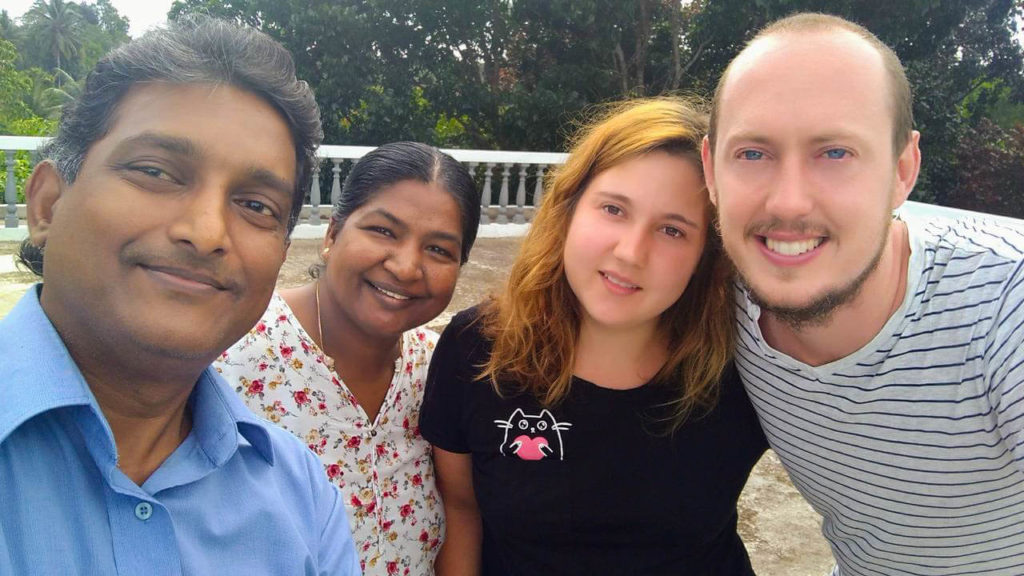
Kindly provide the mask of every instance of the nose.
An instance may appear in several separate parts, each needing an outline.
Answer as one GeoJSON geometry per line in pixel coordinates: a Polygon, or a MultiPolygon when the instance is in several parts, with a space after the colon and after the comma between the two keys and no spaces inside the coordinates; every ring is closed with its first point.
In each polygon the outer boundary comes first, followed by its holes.
{"type": "Polygon", "coordinates": [[[620,231],[621,233],[616,242],[613,252],[615,258],[627,264],[635,266],[642,266],[646,264],[651,238],[649,231],[645,226],[637,225],[632,225],[620,231]]]}
{"type": "Polygon", "coordinates": [[[384,268],[399,281],[405,283],[417,281],[423,278],[424,274],[422,266],[422,255],[419,246],[412,242],[404,242],[388,254],[384,262],[384,268]]]}
{"type": "Polygon", "coordinates": [[[775,181],[770,184],[770,191],[767,197],[765,209],[768,214],[784,221],[791,221],[798,220],[808,215],[813,207],[812,186],[804,166],[795,158],[787,162],[783,162],[778,172],[775,181]]]}
{"type": "Polygon", "coordinates": [[[182,204],[179,213],[171,225],[169,232],[173,241],[187,245],[199,255],[210,255],[225,252],[228,241],[228,213],[230,209],[227,192],[216,186],[205,186],[198,189],[190,191],[182,199],[182,204]]]}

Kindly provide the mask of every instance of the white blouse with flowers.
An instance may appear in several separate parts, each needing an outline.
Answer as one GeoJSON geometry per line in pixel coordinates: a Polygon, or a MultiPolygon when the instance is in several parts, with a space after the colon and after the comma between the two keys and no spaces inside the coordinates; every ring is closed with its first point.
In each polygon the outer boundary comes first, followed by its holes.
{"type": "Polygon", "coordinates": [[[331,367],[332,363],[299,324],[288,304],[275,293],[267,310],[254,328],[216,361],[215,366],[254,412],[294,433],[319,456],[331,481],[340,487],[365,576],[430,575],[444,531],[443,506],[435,485],[430,446],[419,434],[418,419],[428,365],[438,334],[420,327],[404,333],[401,352],[390,387],[375,422],[371,422],[355,398],[331,367]]]}

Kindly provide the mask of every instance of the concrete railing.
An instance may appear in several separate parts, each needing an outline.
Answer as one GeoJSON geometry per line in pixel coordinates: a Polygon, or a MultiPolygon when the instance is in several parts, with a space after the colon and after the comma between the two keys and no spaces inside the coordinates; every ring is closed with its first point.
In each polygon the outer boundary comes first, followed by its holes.
{"type": "MultiPolygon", "coordinates": [[[[567,154],[553,153],[444,149],[448,153],[466,165],[482,188],[481,224],[529,223],[543,193],[543,176],[550,167],[564,162],[567,154]]],[[[353,162],[370,151],[373,147],[322,145],[317,154],[321,158],[317,174],[306,197],[308,203],[303,208],[301,222],[317,226],[324,224],[329,216],[331,208],[340,194],[342,182],[353,162]],[[321,187],[321,180],[327,183],[321,187]]],[[[14,167],[15,154],[20,151],[34,152],[46,142],[46,138],[7,136],[0,136],[0,150],[5,156],[6,171],[4,228],[17,228],[24,217],[24,206],[17,203],[14,167]]],[[[899,211],[908,217],[938,217],[983,220],[1024,229],[1024,220],[908,201],[899,211]]]]}
{"type": "MultiPolygon", "coordinates": [[[[482,189],[481,212],[481,224],[527,223],[543,195],[543,177],[549,167],[564,162],[566,155],[559,153],[525,152],[443,149],[466,166],[482,189]]],[[[354,162],[370,151],[373,147],[322,145],[317,152],[321,160],[307,196],[302,215],[303,222],[317,226],[329,216],[331,207],[339,197],[343,180],[354,162]]],[[[0,151],[4,154],[6,167],[5,204],[4,226],[9,228],[18,226],[24,218],[24,207],[18,205],[14,169],[15,154],[20,151],[34,152],[45,144],[47,138],[7,136],[0,136],[0,151]]]]}

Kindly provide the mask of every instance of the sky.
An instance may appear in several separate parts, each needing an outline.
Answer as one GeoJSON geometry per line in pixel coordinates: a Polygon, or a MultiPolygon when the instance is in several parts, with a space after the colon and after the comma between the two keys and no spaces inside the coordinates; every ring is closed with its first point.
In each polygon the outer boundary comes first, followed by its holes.
{"type": "MultiPolygon", "coordinates": [[[[115,7],[122,16],[126,16],[129,20],[130,28],[129,32],[132,37],[137,37],[149,29],[164,22],[173,0],[111,0],[111,4],[115,7]]],[[[0,4],[0,9],[6,10],[12,18],[19,18],[33,5],[33,0],[3,0],[0,4]]]]}

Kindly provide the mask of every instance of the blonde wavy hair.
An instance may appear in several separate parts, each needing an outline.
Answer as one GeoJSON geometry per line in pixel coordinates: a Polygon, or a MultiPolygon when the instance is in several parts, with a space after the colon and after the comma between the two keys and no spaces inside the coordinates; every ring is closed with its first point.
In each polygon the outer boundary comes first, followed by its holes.
{"type": "MultiPolygon", "coordinates": [[[[700,145],[709,123],[703,102],[692,99],[667,97],[624,101],[601,109],[577,131],[566,163],[548,175],[544,197],[502,291],[483,304],[481,314],[483,334],[494,342],[488,362],[481,367],[481,378],[489,380],[500,395],[510,387],[533,393],[544,406],[556,405],[566,398],[571,384],[580,325],[580,305],[563,272],[563,253],[569,224],[584,189],[596,175],[612,167],[651,152],[662,151],[690,160],[700,170],[700,145]]],[[[710,408],[717,401],[718,381],[731,356],[734,337],[731,267],[724,255],[714,222],[714,210],[708,198],[705,247],[690,282],[679,300],[661,315],[659,327],[667,337],[670,358],[655,377],[655,382],[676,388],[670,418],[673,430],[685,421],[695,407],[710,408]]]]}

